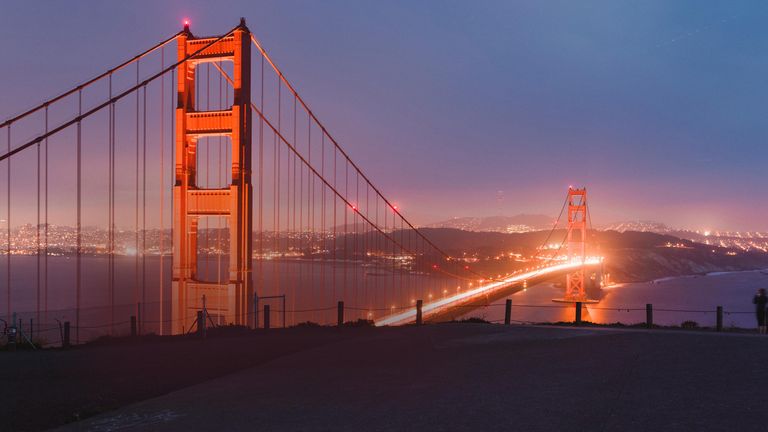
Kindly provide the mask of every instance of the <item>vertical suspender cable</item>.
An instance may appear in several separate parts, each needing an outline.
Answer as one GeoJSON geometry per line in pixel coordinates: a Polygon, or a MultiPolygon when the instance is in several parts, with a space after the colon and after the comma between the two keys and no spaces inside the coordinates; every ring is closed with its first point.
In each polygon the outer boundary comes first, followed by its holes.
{"type": "MultiPolygon", "coordinates": [[[[374,232],[375,238],[375,248],[377,253],[376,272],[378,273],[380,265],[380,258],[383,256],[382,251],[379,246],[380,246],[380,236],[378,232],[374,232]]],[[[377,195],[375,198],[375,211],[374,224],[377,228],[379,225],[378,216],[379,218],[379,198],[377,195]]],[[[376,293],[379,293],[379,278],[377,277],[374,281],[374,289],[376,293]]],[[[385,308],[387,303],[386,289],[383,297],[384,303],[385,308]]]]}
{"type": "MultiPolygon", "coordinates": [[[[293,240],[293,248],[296,249],[297,242],[295,236],[300,232],[301,226],[297,232],[296,219],[296,211],[297,203],[296,199],[297,171],[297,161],[298,159],[294,153],[292,153],[293,159],[293,207],[292,222],[294,239],[293,240]]],[[[297,133],[297,101],[294,95],[293,118],[293,142],[296,143],[297,133]]],[[[295,277],[292,279],[294,280],[292,296],[292,309],[295,311],[297,290],[300,293],[300,280],[297,281],[295,277]]],[[[293,312],[292,315],[292,321],[296,323],[296,312],[293,312]]],[[[299,262],[299,270],[301,265],[299,262]]]]}
{"type": "MultiPolygon", "coordinates": [[[[108,232],[107,249],[108,256],[107,263],[107,282],[106,284],[108,292],[107,294],[111,304],[110,313],[111,317],[110,324],[110,335],[112,335],[114,330],[112,327],[113,323],[113,312],[112,308],[114,304],[112,297],[112,237],[113,233],[112,228],[113,223],[112,218],[113,197],[112,192],[113,188],[112,184],[113,180],[112,169],[113,152],[112,129],[113,125],[112,121],[113,109],[113,104],[110,103],[108,113],[108,158],[107,164],[108,168],[108,221],[107,234],[108,232]]],[[[109,74],[108,84],[109,92],[109,98],[112,99],[112,74],[109,74]]]]}
{"type": "MultiPolygon", "coordinates": [[[[405,256],[405,251],[403,250],[404,240],[403,219],[404,218],[400,217],[400,230],[399,228],[400,240],[399,242],[400,246],[400,256],[405,256]]],[[[398,268],[400,290],[403,291],[403,270],[402,266],[398,268]]],[[[407,294],[407,289],[406,292],[407,294]]]]}
{"type": "Polygon", "coordinates": [[[146,229],[146,188],[147,166],[147,154],[146,156],[147,147],[147,85],[144,85],[143,92],[142,149],[142,248],[141,253],[142,291],[141,324],[142,334],[145,327],[146,315],[146,229]]]}
{"type": "MultiPolygon", "coordinates": [[[[273,176],[273,239],[272,252],[276,258],[279,250],[279,217],[280,213],[279,209],[280,201],[279,196],[280,192],[279,183],[280,179],[279,162],[279,151],[277,134],[273,134],[273,166],[272,168],[273,176]]],[[[273,261],[272,268],[272,295],[277,295],[279,286],[278,261],[273,261]]],[[[278,100],[276,105],[278,114],[278,131],[281,132],[281,119],[280,112],[281,108],[280,93],[280,82],[278,79],[278,100]]]]}
{"type": "MultiPolygon", "coordinates": [[[[45,181],[44,188],[44,204],[45,208],[44,213],[44,258],[43,262],[44,284],[44,320],[48,322],[48,173],[48,138],[46,137],[44,144],[45,153],[44,160],[45,181]]],[[[48,106],[46,105],[44,114],[45,118],[45,132],[48,133],[48,106]]]]}
{"type": "MultiPolygon", "coordinates": [[[[159,277],[158,330],[158,334],[163,336],[163,306],[164,284],[164,191],[165,187],[164,176],[164,149],[165,137],[164,133],[165,121],[164,115],[165,83],[166,77],[162,76],[160,83],[160,108],[159,115],[160,125],[159,186],[159,277]]],[[[161,50],[161,70],[165,68],[164,60],[165,46],[161,50]]]]}
{"type": "MultiPolygon", "coordinates": [[[[111,103],[109,112],[110,130],[110,145],[111,151],[109,165],[110,186],[109,219],[110,223],[109,230],[109,279],[108,284],[109,288],[110,308],[110,334],[114,334],[115,310],[115,283],[116,279],[115,272],[115,228],[116,224],[115,215],[115,206],[116,198],[115,194],[116,186],[115,166],[116,156],[116,107],[115,103],[111,103]]],[[[109,84],[110,100],[112,97],[112,74],[109,75],[109,84]]]]}
{"type": "MultiPolygon", "coordinates": [[[[333,198],[333,256],[332,285],[332,291],[334,300],[337,300],[336,291],[336,266],[338,265],[336,261],[337,257],[337,206],[338,208],[337,194],[334,193],[333,198]]],[[[333,157],[333,188],[337,191],[337,150],[334,146],[333,157]]]]}
{"type": "MultiPolygon", "coordinates": [[[[343,244],[344,252],[344,261],[345,263],[343,277],[343,296],[344,300],[348,301],[349,292],[348,289],[348,281],[349,251],[349,237],[348,216],[350,209],[345,207],[344,216],[344,246],[343,244]]],[[[344,197],[347,202],[349,202],[348,167],[349,167],[348,162],[345,162],[345,182],[344,197]]]]}
{"type": "Polygon", "coordinates": [[[41,307],[41,251],[40,234],[41,210],[40,205],[41,195],[41,145],[38,141],[36,145],[37,178],[36,205],[36,286],[36,315],[35,319],[37,324],[37,332],[39,333],[40,329],[41,307]]]}
{"type": "MultiPolygon", "coordinates": [[[[325,244],[326,239],[325,234],[325,207],[326,187],[321,185],[321,218],[320,236],[321,246],[325,244]]],[[[325,134],[321,131],[321,176],[325,179],[325,134]]],[[[323,297],[327,296],[325,274],[324,270],[326,265],[321,265],[320,270],[320,281],[321,293],[323,297]]],[[[325,251],[325,247],[321,247],[320,249],[323,253],[323,259],[326,259],[324,251],[325,251]]],[[[330,304],[337,299],[331,299],[330,304]]]]}
{"type": "MultiPolygon", "coordinates": [[[[76,271],[76,343],[80,342],[80,313],[81,291],[81,284],[82,276],[81,272],[82,244],[81,222],[82,178],[82,121],[78,119],[77,126],[77,221],[76,226],[77,240],[76,271]]],[[[78,92],[78,116],[82,116],[82,88],[78,92]]]]}
{"type": "MultiPolygon", "coordinates": [[[[292,177],[291,164],[293,154],[289,151],[286,156],[286,228],[285,245],[286,257],[290,257],[292,249],[292,226],[291,224],[293,212],[296,210],[292,207],[292,185],[295,191],[295,185],[291,181],[292,177]]],[[[291,278],[290,262],[284,258],[284,267],[286,275],[286,282],[287,286],[284,289],[284,293],[287,297],[293,302],[294,282],[292,276],[291,278]]],[[[288,307],[286,303],[286,308],[288,307]]]]}
{"type": "MultiPolygon", "coordinates": [[[[136,90],[135,133],[135,197],[134,238],[135,254],[134,289],[133,303],[134,307],[134,314],[137,315],[140,313],[138,303],[139,267],[139,151],[140,147],[139,126],[139,89],[136,90]]],[[[138,87],[139,81],[139,74],[140,64],[138,60],[136,63],[136,84],[138,87]]]]}
{"type": "MultiPolygon", "coordinates": [[[[263,236],[263,166],[264,147],[263,145],[264,131],[263,118],[260,118],[259,139],[259,195],[258,199],[259,203],[258,226],[259,232],[259,285],[256,290],[257,294],[263,295],[264,286],[263,265],[264,250],[263,245],[264,241],[263,236]],[[258,292],[259,288],[263,292],[258,292]]],[[[261,61],[261,74],[260,78],[261,82],[260,107],[264,113],[264,58],[262,54],[261,61]]]]}
{"type": "MultiPolygon", "coordinates": [[[[364,245],[365,258],[371,256],[370,251],[371,253],[370,233],[374,231],[367,226],[365,236],[365,247],[364,245]]],[[[370,288],[365,272],[363,272],[363,277],[365,282],[366,302],[368,309],[372,309],[371,303],[370,288]]],[[[366,183],[366,217],[370,220],[370,209],[369,196],[370,188],[366,183]]],[[[373,317],[368,315],[366,319],[373,319],[373,317]]]]}
{"type": "MultiPolygon", "coordinates": [[[[299,175],[299,238],[300,260],[298,274],[298,278],[299,290],[302,295],[305,294],[303,281],[304,259],[304,222],[303,218],[304,214],[304,167],[303,164],[298,167],[300,168],[299,175]]],[[[293,141],[298,145],[297,141],[293,141]]]]}
{"type": "MultiPolygon", "coordinates": [[[[313,250],[314,236],[314,177],[308,167],[307,172],[307,221],[308,229],[307,244],[308,252],[311,258],[313,250]]],[[[310,265],[308,275],[308,285],[310,289],[313,302],[316,305],[317,294],[312,282],[314,270],[312,265],[310,265]]],[[[311,166],[311,117],[308,116],[307,140],[308,148],[308,165],[311,166]]],[[[313,318],[316,316],[313,313],[313,318]]]]}
{"type": "MultiPolygon", "coordinates": [[[[174,187],[176,174],[175,169],[176,154],[175,131],[175,111],[176,91],[175,86],[177,69],[173,69],[171,72],[169,90],[169,104],[170,108],[169,113],[169,133],[170,159],[172,169],[169,170],[170,180],[171,187],[174,187]]],[[[170,204],[170,214],[174,215],[175,200],[172,193],[170,204]]],[[[174,230],[174,224],[172,219],[170,226],[170,236],[171,242],[173,242],[174,230]]],[[[171,270],[171,277],[173,282],[173,267],[171,270]]],[[[171,321],[171,328],[175,324],[171,321]]]]}
{"type": "Polygon", "coordinates": [[[359,307],[360,303],[360,286],[358,279],[360,268],[358,264],[361,252],[360,243],[360,236],[358,224],[358,214],[361,208],[359,196],[359,173],[358,171],[355,181],[355,191],[356,195],[355,200],[356,206],[356,210],[354,214],[354,230],[355,244],[354,251],[356,264],[354,266],[355,301],[355,305],[359,307]]]}
{"type": "MultiPolygon", "coordinates": [[[[11,293],[11,159],[9,156],[7,163],[7,215],[6,220],[7,228],[6,269],[7,307],[7,312],[6,319],[10,321],[12,308],[11,301],[12,298],[11,293]]],[[[9,153],[11,150],[11,125],[8,125],[7,130],[7,149],[9,153]]]]}

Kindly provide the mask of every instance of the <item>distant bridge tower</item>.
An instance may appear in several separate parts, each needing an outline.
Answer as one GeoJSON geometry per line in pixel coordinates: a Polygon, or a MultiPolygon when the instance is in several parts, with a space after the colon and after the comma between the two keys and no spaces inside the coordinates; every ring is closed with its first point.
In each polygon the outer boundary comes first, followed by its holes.
{"type": "MultiPolygon", "coordinates": [[[[571,261],[577,261],[584,262],[586,258],[587,222],[587,193],[586,188],[577,188],[569,187],[568,194],[568,220],[567,245],[568,259],[571,261]]],[[[585,272],[583,268],[567,275],[566,288],[565,296],[563,300],[569,302],[587,302],[587,297],[585,287],[585,272]]]]}
{"type": "MultiPolygon", "coordinates": [[[[252,221],[251,142],[252,120],[250,105],[250,32],[241,18],[241,25],[230,35],[223,38],[178,67],[178,78],[175,139],[176,145],[173,230],[172,333],[185,332],[195,320],[196,311],[201,310],[204,295],[209,314],[217,316],[226,323],[248,325],[253,304],[252,259],[252,221]],[[200,216],[223,216],[229,219],[230,232],[229,275],[226,283],[199,280],[197,273],[197,243],[198,223],[200,216]],[[196,184],[197,147],[198,139],[217,136],[230,137],[232,151],[231,180],[228,187],[217,189],[202,189],[196,184]],[[218,111],[202,111],[196,104],[196,67],[203,63],[233,61],[233,105],[229,109],[218,111]]],[[[194,38],[186,24],[178,39],[178,57],[179,61],[219,38],[194,38]]]]}

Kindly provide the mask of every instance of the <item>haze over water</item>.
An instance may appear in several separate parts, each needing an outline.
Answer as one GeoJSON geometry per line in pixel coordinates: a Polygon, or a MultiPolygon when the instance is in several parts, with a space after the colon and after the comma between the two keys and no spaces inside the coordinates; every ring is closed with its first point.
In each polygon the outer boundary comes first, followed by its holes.
{"type": "MultiPolygon", "coordinates": [[[[645,308],[647,303],[653,304],[655,325],[678,325],[687,320],[695,321],[701,326],[715,326],[716,306],[724,307],[724,326],[751,328],[756,326],[752,298],[758,288],[768,288],[768,271],[747,271],[740,272],[714,274],[706,276],[688,276],[662,279],[653,283],[649,282],[618,284],[604,290],[603,299],[597,304],[589,305],[583,319],[597,323],[611,323],[620,322],[625,324],[644,323],[646,318],[645,308]],[[682,312],[682,310],[705,311],[701,312],[682,312]]],[[[562,289],[550,284],[542,284],[517,293],[511,296],[514,305],[526,305],[549,306],[545,308],[514,306],[511,319],[528,322],[572,321],[574,317],[574,306],[562,307],[550,300],[562,297],[562,289]]],[[[503,300],[491,307],[481,309],[467,315],[467,317],[481,317],[491,321],[504,319],[503,300]]]]}
{"type": "MultiPolygon", "coordinates": [[[[457,289],[446,281],[422,275],[406,274],[392,273],[390,269],[365,267],[352,263],[319,263],[295,261],[291,262],[255,261],[254,278],[261,267],[267,289],[261,296],[286,294],[287,325],[308,321],[326,324],[334,322],[336,301],[345,299],[347,320],[379,318],[391,311],[366,310],[366,305],[382,303],[381,294],[390,296],[385,301],[398,309],[412,304],[411,299],[403,297],[409,290],[405,288],[398,298],[397,287],[417,283],[423,288],[422,296],[426,303],[432,293],[436,298],[447,289],[457,289]]],[[[758,288],[768,287],[768,271],[746,271],[740,272],[670,278],[650,282],[619,284],[606,289],[600,303],[588,306],[583,319],[598,323],[640,323],[645,321],[645,303],[652,303],[654,308],[654,322],[661,325],[677,325],[690,319],[702,326],[714,326],[716,306],[724,306],[724,326],[754,328],[752,297],[758,288]],[[704,311],[700,312],[681,312],[681,310],[704,311]]],[[[110,312],[107,279],[107,259],[103,257],[83,257],[84,280],[81,295],[81,315],[84,337],[103,334],[109,330],[110,312]]],[[[562,296],[562,289],[551,284],[541,284],[513,294],[512,320],[523,322],[573,321],[574,313],[572,306],[565,307],[550,300],[562,296]]],[[[75,281],[75,260],[67,257],[49,257],[49,278],[48,320],[42,323],[42,328],[56,328],[56,319],[74,321],[75,281]]],[[[12,273],[13,307],[27,323],[35,316],[37,259],[30,256],[14,256],[12,273]]],[[[115,295],[115,320],[117,333],[127,333],[129,316],[135,313],[133,302],[136,261],[134,257],[118,257],[115,261],[116,274],[115,295]]],[[[147,257],[145,321],[145,331],[158,331],[159,310],[159,257],[147,257]]],[[[504,317],[503,299],[490,307],[478,309],[464,316],[500,322],[504,317]]],[[[171,260],[167,257],[164,261],[164,322],[170,320],[171,290],[171,260]]],[[[260,307],[269,302],[275,315],[272,319],[273,325],[282,326],[282,305],[280,300],[264,300],[260,307]]],[[[216,277],[216,258],[201,261],[201,275],[207,262],[209,275],[216,277]]],[[[226,263],[224,259],[221,274],[226,275],[226,263]]],[[[0,277],[4,277],[4,265],[0,270],[0,277]]]]}

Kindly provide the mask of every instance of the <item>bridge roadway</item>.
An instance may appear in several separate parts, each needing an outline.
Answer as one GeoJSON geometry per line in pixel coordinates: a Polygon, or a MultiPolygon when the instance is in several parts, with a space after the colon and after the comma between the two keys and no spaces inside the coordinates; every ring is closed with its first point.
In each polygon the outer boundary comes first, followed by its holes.
{"type": "MultiPolygon", "coordinates": [[[[422,306],[422,318],[426,321],[439,322],[454,319],[471,311],[471,305],[479,299],[484,299],[483,304],[487,304],[505,297],[517,291],[526,282],[533,284],[572,272],[582,266],[587,267],[595,267],[601,265],[601,259],[596,257],[589,257],[583,262],[575,261],[543,267],[532,271],[516,274],[502,280],[488,283],[470,290],[427,303],[422,306]]],[[[412,307],[402,312],[383,317],[375,322],[375,326],[401,325],[416,321],[416,308],[412,307]]]]}

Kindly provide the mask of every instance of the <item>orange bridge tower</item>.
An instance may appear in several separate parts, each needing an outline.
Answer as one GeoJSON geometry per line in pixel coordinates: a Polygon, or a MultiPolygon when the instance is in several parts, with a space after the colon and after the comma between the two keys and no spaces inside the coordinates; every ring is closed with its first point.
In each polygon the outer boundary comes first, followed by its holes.
{"type": "Polygon", "coordinates": [[[178,72],[175,141],[175,184],[173,188],[173,271],[172,294],[172,334],[186,331],[195,320],[196,312],[202,309],[204,296],[208,313],[224,323],[248,325],[253,306],[252,255],[252,232],[251,135],[252,131],[250,57],[250,32],[242,18],[240,25],[230,34],[224,37],[194,38],[187,24],[178,38],[178,60],[182,61],[189,55],[210,44],[208,48],[179,65],[178,72]],[[197,269],[197,243],[199,218],[212,216],[228,218],[230,230],[228,283],[199,280],[197,269]],[[233,62],[233,105],[228,109],[204,112],[196,102],[196,67],[207,62],[233,62]],[[220,136],[231,140],[231,180],[226,188],[204,189],[196,185],[198,139],[220,136]]]}
{"type": "MultiPolygon", "coordinates": [[[[586,188],[577,188],[569,187],[568,194],[568,220],[567,245],[568,259],[572,262],[576,261],[584,263],[586,257],[587,225],[587,193],[586,188]]],[[[567,275],[565,296],[563,300],[569,302],[587,302],[587,297],[585,287],[585,271],[583,267],[578,270],[567,275]]]]}

